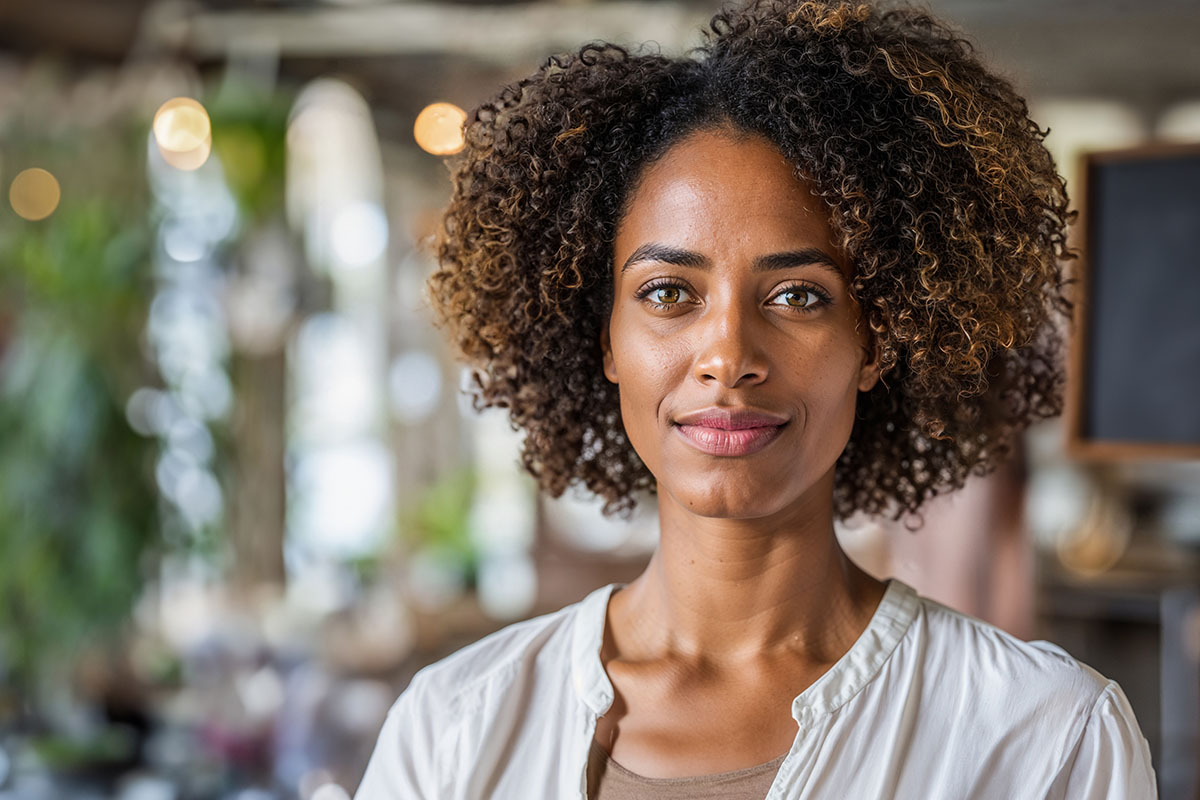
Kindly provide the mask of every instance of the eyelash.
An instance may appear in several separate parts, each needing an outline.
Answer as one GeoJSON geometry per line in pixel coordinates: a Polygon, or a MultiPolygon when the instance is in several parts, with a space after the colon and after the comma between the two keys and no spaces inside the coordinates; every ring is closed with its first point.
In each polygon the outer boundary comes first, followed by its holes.
{"type": "MultiPolygon", "coordinates": [[[[827,293],[815,286],[801,283],[792,283],[780,289],[771,299],[793,292],[800,293],[810,293],[818,298],[817,302],[801,307],[786,305],[782,307],[797,313],[810,313],[822,307],[831,303],[831,298],[827,293]]],[[[645,298],[657,289],[672,288],[688,291],[687,287],[672,279],[659,279],[643,287],[635,294],[635,298],[640,299],[645,298]]],[[[679,302],[673,303],[657,303],[649,300],[649,305],[657,310],[666,310],[683,304],[679,302]]]]}

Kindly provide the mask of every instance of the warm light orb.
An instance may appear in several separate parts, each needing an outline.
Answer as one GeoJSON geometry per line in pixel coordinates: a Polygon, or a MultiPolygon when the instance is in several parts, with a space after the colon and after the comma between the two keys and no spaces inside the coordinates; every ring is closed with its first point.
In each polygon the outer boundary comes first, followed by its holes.
{"type": "Polygon", "coordinates": [[[177,169],[188,171],[197,169],[205,163],[211,153],[212,145],[210,138],[191,151],[174,151],[159,147],[159,151],[164,161],[177,169]]]}
{"type": "Polygon", "coordinates": [[[417,117],[414,127],[414,136],[419,146],[424,150],[435,155],[449,155],[459,152],[465,144],[463,128],[467,115],[462,109],[452,103],[438,102],[426,106],[417,117]]]}
{"type": "Polygon", "coordinates": [[[15,177],[10,186],[9,198],[12,208],[18,215],[27,220],[36,221],[48,217],[58,206],[61,196],[59,183],[51,173],[42,168],[30,168],[22,171],[15,177]]]}
{"type": "Polygon", "coordinates": [[[1129,510],[1107,496],[1096,494],[1091,499],[1086,513],[1076,529],[1062,534],[1056,543],[1059,562],[1070,571],[1080,575],[1092,577],[1103,574],[1118,564],[1128,549],[1133,527],[1133,522],[1129,510]]]}
{"type": "Polygon", "coordinates": [[[187,97],[175,97],[162,104],[155,115],[153,126],[155,137],[160,147],[177,152],[184,152],[197,149],[211,136],[211,123],[206,110],[198,101],[187,97]]]}
{"type": "Polygon", "coordinates": [[[187,97],[175,97],[162,104],[155,115],[153,126],[155,140],[165,161],[172,166],[182,170],[194,170],[203,165],[210,155],[212,147],[211,130],[211,121],[207,112],[198,101],[187,97]]]}

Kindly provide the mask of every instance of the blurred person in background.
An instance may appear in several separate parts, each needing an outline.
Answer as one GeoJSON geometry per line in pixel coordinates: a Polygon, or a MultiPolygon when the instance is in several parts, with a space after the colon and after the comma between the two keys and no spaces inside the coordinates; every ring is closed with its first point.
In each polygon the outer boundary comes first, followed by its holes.
{"type": "Polygon", "coordinates": [[[522,464],[554,497],[579,481],[605,500],[605,514],[629,511],[641,491],[658,495],[661,541],[645,572],[628,585],[610,584],[558,612],[512,625],[419,672],[388,714],[357,798],[462,798],[820,797],[825,798],[1150,798],[1156,791],[1149,750],[1121,686],[1047,642],[1027,642],[920,594],[899,578],[876,580],[841,550],[833,525],[855,514],[900,518],[1002,464],[1027,425],[1061,411],[1060,317],[1068,311],[1060,268],[1071,218],[1065,186],[1020,95],[982,64],[966,39],[920,10],[843,3],[754,0],[716,14],[695,57],[671,58],[600,42],[557,57],[472,112],[430,287],[434,308],[473,371],[480,404],[505,407],[526,433],[522,464]]]}

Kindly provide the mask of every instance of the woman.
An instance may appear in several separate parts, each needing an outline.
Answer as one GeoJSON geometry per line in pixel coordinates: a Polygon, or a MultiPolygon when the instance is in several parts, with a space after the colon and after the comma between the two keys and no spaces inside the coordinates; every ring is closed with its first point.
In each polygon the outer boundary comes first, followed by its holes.
{"type": "Polygon", "coordinates": [[[1148,748],[1121,687],[1047,642],[1026,643],[928,599],[895,578],[879,583],[844,556],[834,535],[833,521],[858,511],[899,516],[1001,462],[1025,425],[1060,411],[1060,320],[1068,309],[1058,260],[1066,258],[1067,194],[1021,97],[975,59],[968,44],[922,12],[829,3],[761,0],[717,13],[695,58],[672,59],[601,44],[556,58],[473,113],[430,286],[434,308],[475,370],[477,405],[503,406],[526,432],[523,465],[555,496],[578,480],[605,499],[605,513],[628,512],[641,490],[657,493],[662,539],[645,573],[627,586],[611,585],[556,613],[512,625],[419,672],[391,710],[357,796],[362,799],[724,797],[749,798],[1148,798],[1156,792],[1148,748]]]}

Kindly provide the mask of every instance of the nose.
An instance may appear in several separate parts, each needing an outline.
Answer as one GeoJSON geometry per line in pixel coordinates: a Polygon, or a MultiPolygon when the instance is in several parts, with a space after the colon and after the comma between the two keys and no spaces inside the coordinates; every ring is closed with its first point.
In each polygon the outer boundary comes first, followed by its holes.
{"type": "Polygon", "coordinates": [[[691,330],[697,344],[694,361],[693,374],[698,381],[705,384],[715,382],[729,388],[760,383],[767,378],[768,368],[764,324],[752,301],[733,298],[712,303],[691,330]]]}

